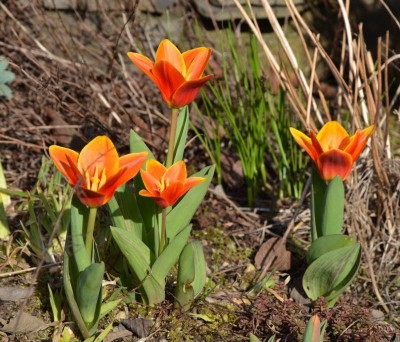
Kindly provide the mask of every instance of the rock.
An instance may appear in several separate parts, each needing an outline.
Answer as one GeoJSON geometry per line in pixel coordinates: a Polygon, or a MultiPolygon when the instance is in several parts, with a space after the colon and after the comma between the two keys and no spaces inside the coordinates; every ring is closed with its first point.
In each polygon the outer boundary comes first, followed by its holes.
{"type": "Polygon", "coordinates": [[[376,309],[372,309],[371,312],[371,314],[374,320],[377,321],[383,321],[385,317],[385,314],[381,311],[376,309]]]}

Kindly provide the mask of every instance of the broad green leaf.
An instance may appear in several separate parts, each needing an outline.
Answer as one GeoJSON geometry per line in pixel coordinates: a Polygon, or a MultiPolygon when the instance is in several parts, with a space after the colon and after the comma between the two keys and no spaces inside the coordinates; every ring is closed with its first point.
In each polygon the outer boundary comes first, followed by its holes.
{"type": "Polygon", "coordinates": [[[322,236],[330,235],[335,234],[341,234],[342,226],[343,222],[344,206],[344,188],[343,183],[340,177],[336,176],[333,180],[330,181],[328,185],[326,190],[325,197],[323,205],[322,220],[321,230],[322,236]]]}
{"type": "Polygon", "coordinates": [[[175,140],[174,153],[173,163],[183,159],[184,150],[187,138],[189,122],[189,111],[188,106],[185,106],[180,112],[178,118],[177,124],[177,128],[175,140]]]}
{"type": "MultiPolygon", "coordinates": [[[[68,303],[76,322],[78,325],[80,331],[85,339],[89,338],[90,336],[89,332],[84,322],[75,299],[70,272],[70,267],[72,266],[70,263],[70,259],[66,248],[64,252],[63,265],[63,278],[64,290],[68,303]]],[[[66,240],[69,242],[69,239],[66,240]]]]}
{"type": "Polygon", "coordinates": [[[321,296],[326,297],[326,299],[329,304],[334,303],[342,292],[349,286],[356,275],[361,259],[361,250],[359,243],[333,250],[324,254],[313,262],[307,269],[303,277],[303,287],[308,297],[314,301],[321,296]]]}
{"type": "Polygon", "coordinates": [[[147,160],[152,159],[154,159],[154,156],[150,150],[139,135],[133,130],[131,130],[130,133],[130,152],[133,153],[148,152],[149,154],[147,160]]]}
{"type": "Polygon", "coordinates": [[[324,180],[320,176],[317,170],[313,167],[312,174],[311,201],[311,227],[312,241],[316,240],[317,238],[322,236],[322,216],[324,199],[327,186],[324,180]]]}
{"type": "Polygon", "coordinates": [[[307,253],[306,258],[307,264],[311,264],[315,260],[324,254],[332,250],[351,245],[355,243],[351,237],[344,235],[334,234],[336,235],[331,235],[323,236],[312,242],[312,243],[307,253]]]}
{"type": "Polygon", "coordinates": [[[161,284],[165,282],[165,278],[172,268],[176,263],[183,249],[186,244],[190,234],[191,230],[191,225],[189,225],[177,234],[173,240],[169,242],[167,246],[162,253],[155,261],[152,267],[152,274],[155,279],[161,284]]]}
{"type": "Polygon", "coordinates": [[[108,202],[108,206],[110,213],[111,218],[113,225],[124,229],[129,231],[134,234],[140,239],[142,239],[142,220],[137,203],[135,199],[135,195],[126,183],[117,189],[112,199],[108,202]]]}
{"type": "Polygon", "coordinates": [[[74,195],[72,200],[71,207],[71,237],[72,247],[74,259],[80,273],[89,267],[90,263],[89,257],[86,251],[83,234],[84,235],[87,230],[83,228],[86,227],[88,221],[89,211],[87,207],[81,203],[78,197],[74,195]]]}
{"type": "Polygon", "coordinates": [[[123,254],[127,260],[131,268],[135,273],[140,282],[150,273],[151,269],[151,265],[154,259],[154,256],[148,247],[139,239],[135,235],[131,234],[127,231],[118,227],[114,227],[110,227],[112,235],[118,246],[123,254]]]}
{"type": "Polygon", "coordinates": [[[175,294],[175,306],[183,308],[185,310],[189,308],[194,299],[201,291],[204,287],[206,279],[206,266],[202,246],[199,241],[194,241],[187,244],[180,255],[179,259],[178,276],[175,294]]]}
{"type": "Polygon", "coordinates": [[[93,263],[78,275],[75,297],[83,319],[87,327],[91,331],[95,327],[96,330],[101,308],[101,293],[103,276],[105,267],[103,262],[99,263],[93,263]]]}
{"type": "Polygon", "coordinates": [[[171,239],[182,229],[189,224],[198,207],[201,203],[212,180],[215,169],[215,165],[204,168],[193,176],[201,177],[205,177],[206,181],[196,186],[189,191],[172,209],[167,216],[167,239],[171,239]]]}

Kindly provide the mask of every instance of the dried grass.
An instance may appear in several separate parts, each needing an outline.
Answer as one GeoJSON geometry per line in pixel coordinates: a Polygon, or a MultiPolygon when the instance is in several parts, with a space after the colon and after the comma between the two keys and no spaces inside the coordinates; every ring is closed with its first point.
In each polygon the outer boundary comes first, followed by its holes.
{"type": "MultiPolygon", "coordinates": [[[[338,67],[318,40],[318,34],[313,32],[297,10],[292,0],[285,1],[292,20],[303,45],[311,71],[308,81],[299,66],[283,32],[282,26],[277,20],[267,0],[260,0],[263,6],[278,40],[281,44],[283,53],[278,63],[263,38],[254,16],[249,16],[238,0],[233,0],[264,50],[265,55],[299,119],[306,129],[316,129],[316,123],[312,120],[315,116],[319,124],[332,119],[340,120],[340,112],[347,111],[351,114],[351,132],[373,123],[377,126],[373,139],[362,155],[356,171],[347,183],[346,228],[349,233],[356,232],[363,249],[363,260],[362,267],[369,277],[363,277],[364,283],[357,293],[364,296],[366,291],[373,291],[380,306],[388,313],[398,316],[399,300],[398,276],[400,267],[399,249],[400,239],[400,202],[399,161],[391,159],[389,136],[389,121],[390,111],[388,70],[397,55],[389,56],[389,33],[377,42],[377,60],[374,61],[364,42],[362,23],[353,33],[348,14],[350,1],[339,0],[340,17],[345,27],[343,34],[341,59],[338,67]],[[329,110],[321,88],[316,69],[317,57],[329,68],[331,76],[336,80],[339,92],[335,110],[329,110]],[[295,76],[307,101],[301,101],[298,96],[299,91],[289,76],[289,69],[295,76]],[[316,98],[313,93],[313,88],[317,89],[316,98]],[[348,75],[344,75],[344,70],[348,70],[348,75]]],[[[251,3],[247,1],[251,13],[251,3]]]]}

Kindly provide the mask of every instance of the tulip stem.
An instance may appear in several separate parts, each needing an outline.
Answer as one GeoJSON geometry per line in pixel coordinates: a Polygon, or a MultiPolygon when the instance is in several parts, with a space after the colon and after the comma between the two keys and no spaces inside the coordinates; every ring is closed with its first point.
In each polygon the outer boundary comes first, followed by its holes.
{"type": "Polygon", "coordinates": [[[91,263],[92,259],[92,253],[93,237],[95,222],[97,211],[97,207],[90,207],[89,212],[88,224],[87,229],[86,239],[86,243],[85,244],[87,253],[89,257],[89,260],[91,263]]]}
{"type": "Polygon", "coordinates": [[[159,256],[163,251],[165,246],[166,236],[166,227],[167,213],[167,209],[168,208],[164,207],[162,209],[162,222],[161,233],[161,237],[159,247],[159,256]]]}
{"type": "Polygon", "coordinates": [[[173,162],[173,158],[174,152],[176,133],[177,127],[177,121],[179,112],[179,108],[172,108],[171,111],[171,117],[172,115],[171,122],[171,126],[169,142],[167,157],[166,161],[166,165],[165,165],[167,168],[171,166],[173,162]]]}

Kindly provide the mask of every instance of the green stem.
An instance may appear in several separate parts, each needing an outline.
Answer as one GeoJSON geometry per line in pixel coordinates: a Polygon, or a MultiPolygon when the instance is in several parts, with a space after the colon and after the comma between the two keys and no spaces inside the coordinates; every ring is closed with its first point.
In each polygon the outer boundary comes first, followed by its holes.
{"type": "Polygon", "coordinates": [[[179,110],[178,108],[172,108],[171,111],[171,126],[169,143],[167,157],[166,161],[166,165],[165,165],[167,168],[171,166],[173,162],[174,149],[175,141],[177,126],[177,122],[179,110]]]}
{"type": "Polygon", "coordinates": [[[97,212],[97,207],[90,207],[89,214],[87,230],[86,238],[86,242],[85,244],[87,253],[89,257],[89,261],[92,262],[92,255],[93,235],[94,229],[96,216],[97,212]]]}
{"type": "Polygon", "coordinates": [[[159,254],[160,256],[163,251],[165,246],[166,238],[166,228],[167,212],[167,208],[165,207],[163,208],[162,209],[162,222],[161,233],[161,237],[159,247],[159,254]]]}

